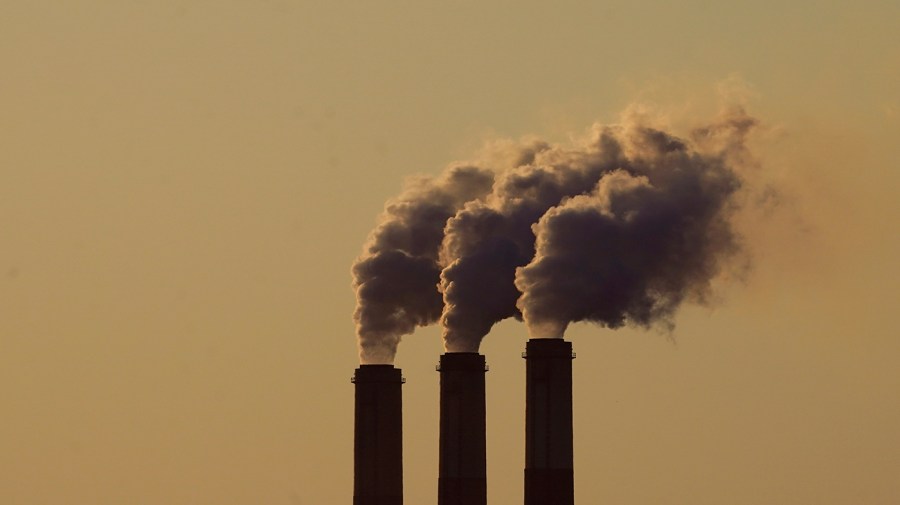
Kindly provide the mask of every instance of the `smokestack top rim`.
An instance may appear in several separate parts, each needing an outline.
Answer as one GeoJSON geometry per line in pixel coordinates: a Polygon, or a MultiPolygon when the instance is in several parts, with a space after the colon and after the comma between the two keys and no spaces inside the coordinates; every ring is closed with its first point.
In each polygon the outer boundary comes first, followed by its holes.
{"type": "Polygon", "coordinates": [[[562,358],[575,359],[575,354],[571,342],[562,339],[552,338],[554,339],[532,338],[527,341],[526,346],[526,350],[521,356],[526,359],[533,358],[562,358]]]}
{"type": "Polygon", "coordinates": [[[396,383],[405,383],[405,378],[402,377],[402,370],[391,365],[387,364],[362,364],[356,369],[351,381],[353,383],[375,383],[379,382],[396,383]]]}
{"type": "Polygon", "coordinates": [[[486,372],[488,369],[485,356],[476,352],[448,352],[441,355],[439,363],[436,367],[437,372],[456,371],[477,371],[486,372]]]}

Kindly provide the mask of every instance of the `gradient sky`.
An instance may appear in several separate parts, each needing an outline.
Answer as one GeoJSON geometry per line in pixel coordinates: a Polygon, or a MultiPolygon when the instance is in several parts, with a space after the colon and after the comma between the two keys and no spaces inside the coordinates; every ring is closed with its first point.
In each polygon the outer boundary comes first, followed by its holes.
{"type": "MultiPolygon", "coordinates": [[[[351,503],[353,388],[349,381],[357,362],[349,268],[385,202],[412,173],[436,174],[452,160],[469,158],[486,139],[534,134],[560,141],[598,121],[611,122],[632,102],[651,103],[677,126],[712,117],[723,93],[741,98],[765,126],[757,141],[761,177],[782,189],[781,206],[745,222],[755,268],[746,283],[723,287],[721,304],[681,311],[673,341],[658,333],[577,325],[568,334],[575,346],[575,478],[578,503],[891,505],[900,498],[900,342],[896,321],[900,289],[900,171],[900,4],[894,1],[818,2],[540,2],[156,1],[7,1],[0,5],[0,500],[9,505],[87,504],[96,505],[298,505],[351,503]]],[[[491,504],[521,504],[524,454],[524,326],[508,320],[494,329],[481,348],[488,358],[488,484],[491,504]]],[[[405,502],[436,502],[439,331],[431,327],[404,339],[397,359],[405,374],[405,502]]]]}

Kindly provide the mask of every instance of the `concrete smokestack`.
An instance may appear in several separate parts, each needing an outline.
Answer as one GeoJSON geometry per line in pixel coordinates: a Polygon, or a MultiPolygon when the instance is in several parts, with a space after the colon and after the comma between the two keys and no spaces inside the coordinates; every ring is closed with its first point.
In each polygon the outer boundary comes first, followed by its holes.
{"type": "Polygon", "coordinates": [[[571,343],[563,339],[529,339],[524,356],[526,360],[526,456],[524,505],[574,505],[572,383],[572,361],[574,357],[571,343]]]}
{"type": "Polygon", "coordinates": [[[446,353],[441,356],[438,368],[440,375],[440,421],[438,505],[486,505],[486,424],[485,373],[487,369],[484,356],[474,352],[446,353]]]}
{"type": "Polygon", "coordinates": [[[355,385],[354,470],[354,505],[403,505],[402,485],[402,409],[401,386],[405,381],[401,375],[401,370],[390,365],[362,365],[356,370],[352,381],[355,385]]]}

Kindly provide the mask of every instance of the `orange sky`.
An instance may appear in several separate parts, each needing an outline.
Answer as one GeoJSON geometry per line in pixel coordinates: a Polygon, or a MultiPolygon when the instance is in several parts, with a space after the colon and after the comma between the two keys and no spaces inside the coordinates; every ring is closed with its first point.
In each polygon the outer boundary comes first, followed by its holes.
{"type": "MultiPolygon", "coordinates": [[[[755,141],[762,179],[778,184],[784,198],[776,213],[751,215],[743,223],[755,268],[745,283],[726,285],[715,308],[688,307],[678,318],[673,342],[654,332],[575,326],[568,333],[575,346],[575,498],[581,503],[890,505],[900,496],[900,343],[894,319],[900,285],[898,138],[900,131],[900,8],[896,2],[542,2],[375,3],[266,1],[262,2],[12,2],[0,6],[0,396],[0,502],[12,504],[282,505],[350,503],[352,492],[352,373],[356,363],[349,267],[387,198],[413,173],[436,174],[451,161],[471,157],[485,140],[534,134],[561,142],[597,121],[612,122],[633,102],[648,104],[678,129],[712,117],[723,94],[741,99],[766,126],[755,141]]],[[[524,326],[508,320],[494,329],[481,348],[488,361],[488,487],[492,504],[521,503],[524,454],[524,326]]],[[[405,374],[406,503],[436,501],[439,331],[431,327],[404,339],[397,359],[405,374]]]]}

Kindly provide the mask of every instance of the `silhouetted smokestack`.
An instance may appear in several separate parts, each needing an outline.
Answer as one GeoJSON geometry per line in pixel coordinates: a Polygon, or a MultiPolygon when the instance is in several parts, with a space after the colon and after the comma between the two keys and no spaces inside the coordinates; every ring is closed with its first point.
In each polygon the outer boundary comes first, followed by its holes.
{"type": "Polygon", "coordinates": [[[440,440],[438,505],[486,505],[486,436],[485,373],[487,369],[484,356],[474,352],[446,353],[441,356],[438,368],[440,375],[440,440]]]}
{"type": "Polygon", "coordinates": [[[572,360],[574,356],[571,343],[563,339],[529,339],[524,356],[526,360],[526,457],[524,505],[574,505],[572,386],[572,360]]]}
{"type": "Polygon", "coordinates": [[[401,375],[401,370],[390,365],[361,365],[356,371],[352,381],[355,385],[354,480],[354,505],[402,505],[402,409],[401,386],[404,381],[401,375]]]}

